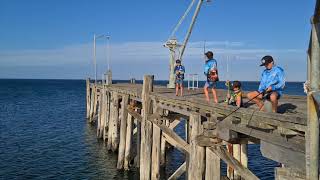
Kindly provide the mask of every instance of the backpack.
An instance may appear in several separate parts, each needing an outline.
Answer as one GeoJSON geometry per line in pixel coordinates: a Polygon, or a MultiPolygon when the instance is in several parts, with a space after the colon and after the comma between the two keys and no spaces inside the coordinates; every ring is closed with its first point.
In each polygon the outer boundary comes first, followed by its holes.
{"type": "Polygon", "coordinates": [[[218,72],[218,70],[213,67],[209,70],[209,72],[207,76],[208,80],[211,81],[215,82],[219,81],[218,72]]]}

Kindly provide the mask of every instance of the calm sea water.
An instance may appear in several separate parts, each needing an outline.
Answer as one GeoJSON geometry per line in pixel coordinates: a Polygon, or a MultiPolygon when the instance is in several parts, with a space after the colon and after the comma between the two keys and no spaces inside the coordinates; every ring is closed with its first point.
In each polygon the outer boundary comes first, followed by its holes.
{"type": "MultiPolygon", "coordinates": [[[[117,155],[107,152],[104,142],[96,139],[96,134],[95,127],[87,124],[85,117],[85,81],[79,80],[0,80],[0,179],[120,179],[137,179],[138,175],[136,171],[125,172],[116,170],[117,155]]],[[[256,175],[262,179],[273,179],[273,175],[274,167],[278,164],[261,156],[258,145],[249,145],[249,167],[256,175]]],[[[162,174],[163,177],[169,176],[179,165],[183,163],[183,155],[176,150],[170,151],[166,169],[167,174],[162,174]]],[[[287,83],[286,94],[303,95],[302,83],[287,83]]],[[[256,89],[258,85],[257,82],[243,82],[243,90],[249,90],[256,89]]],[[[176,131],[183,132],[183,128],[181,125],[176,131]]],[[[156,84],[167,84],[163,81],[157,81],[156,84]]],[[[217,87],[224,87],[222,83],[217,87]]]]}

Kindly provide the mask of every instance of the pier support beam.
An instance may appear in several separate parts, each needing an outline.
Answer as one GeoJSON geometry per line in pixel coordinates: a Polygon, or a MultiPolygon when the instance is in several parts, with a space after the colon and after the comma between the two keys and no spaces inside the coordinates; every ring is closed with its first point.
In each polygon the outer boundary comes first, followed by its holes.
{"type": "Polygon", "coordinates": [[[90,111],[89,115],[90,113],[89,119],[89,123],[92,123],[95,113],[94,115],[94,111],[95,97],[96,89],[94,84],[91,88],[90,103],[90,111]]]}
{"type": "Polygon", "coordinates": [[[320,26],[320,1],[317,0],[314,15],[311,19],[312,28],[308,54],[310,61],[308,72],[309,79],[310,83],[310,87],[307,98],[307,103],[308,111],[307,115],[308,119],[307,124],[308,128],[306,134],[307,132],[306,147],[306,179],[319,179],[319,113],[320,115],[319,108],[319,101],[316,100],[314,96],[318,93],[319,97],[320,87],[320,46],[319,42],[320,26]]]}
{"type": "Polygon", "coordinates": [[[160,179],[160,163],[161,145],[161,131],[159,127],[155,125],[153,125],[153,132],[152,149],[152,168],[151,179],[153,180],[160,179]]]}
{"type": "Polygon", "coordinates": [[[129,170],[130,162],[132,157],[131,156],[131,150],[133,131],[132,132],[133,124],[133,118],[131,114],[128,114],[127,121],[126,137],[125,152],[124,168],[125,170],[129,170]]]}
{"type": "Polygon", "coordinates": [[[153,82],[154,76],[149,75],[145,75],[144,78],[143,82],[142,99],[142,106],[143,110],[142,114],[141,131],[141,135],[140,164],[140,180],[149,180],[151,176],[151,158],[152,138],[152,123],[146,119],[148,118],[148,115],[152,113],[152,105],[151,101],[150,94],[153,90],[153,82]]]}
{"type": "Polygon", "coordinates": [[[109,125],[108,138],[107,149],[109,150],[116,151],[118,147],[118,127],[119,109],[119,100],[118,93],[116,92],[112,92],[111,95],[111,99],[110,116],[109,125]]]}
{"type": "Polygon", "coordinates": [[[121,110],[121,116],[120,121],[121,119],[120,126],[120,139],[118,157],[117,168],[119,169],[123,169],[124,163],[125,153],[126,137],[127,125],[127,121],[128,113],[126,109],[129,101],[129,97],[128,95],[124,95],[123,97],[122,95],[121,110]]]}
{"type": "Polygon", "coordinates": [[[103,133],[103,140],[106,141],[108,137],[109,122],[110,120],[110,94],[107,90],[105,93],[105,117],[103,133]]]}
{"type": "Polygon", "coordinates": [[[204,178],[205,165],[204,160],[205,162],[205,148],[201,147],[196,144],[196,137],[204,130],[201,126],[201,116],[196,113],[191,114],[191,115],[189,120],[191,128],[190,141],[190,148],[191,148],[189,156],[188,178],[189,180],[202,179],[204,178]]]}
{"type": "Polygon", "coordinates": [[[86,79],[86,118],[89,119],[90,115],[90,100],[91,102],[90,95],[90,88],[91,90],[90,85],[90,79],[88,79],[90,78],[86,79]]]}
{"type": "Polygon", "coordinates": [[[205,180],[219,180],[221,179],[220,164],[220,158],[213,152],[208,148],[206,148],[206,165],[205,180]]]}

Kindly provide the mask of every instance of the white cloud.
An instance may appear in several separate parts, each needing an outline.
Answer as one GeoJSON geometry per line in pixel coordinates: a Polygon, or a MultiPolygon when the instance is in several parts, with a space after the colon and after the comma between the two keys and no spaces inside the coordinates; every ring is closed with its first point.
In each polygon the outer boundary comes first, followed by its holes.
{"type": "MultiPolygon", "coordinates": [[[[32,69],[41,68],[47,69],[56,68],[57,73],[53,70],[47,73],[43,72],[43,78],[54,78],[56,76],[68,78],[84,78],[92,73],[92,44],[77,44],[54,49],[33,49],[4,51],[0,51],[0,61],[1,67],[0,78],[7,78],[13,76],[13,78],[23,78],[24,73],[28,78],[37,78],[38,74],[28,71],[17,74],[8,73],[10,68],[12,72],[16,69],[23,71],[23,67],[32,67],[32,69]]],[[[168,72],[169,50],[163,47],[163,42],[127,42],[125,43],[116,43],[111,45],[111,64],[116,78],[123,79],[128,79],[130,75],[141,79],[143,74],[150,73],[154,74],[160,78],[157,79],[166,79],[168,72]]],[[[213,51],[218,59],[221,68],[225,68],[226,64],[225,60],[227,56],[232,60],[236,60],[247,65],[249,59],[254,67],[262,56],[268,54],[274,55],[278,59],[282,61],[285,65],[293,61],[297,61],[305,56],[305,51],[298,49],[270,49],[252,48],[244,42],[218,41],[207,41],[205,49],[213,51]]],[[[203,42],[190,42],[186,50],[184,61],[186,66],[190,71],[202,74],[203,58],[203,42]]],[[[98,71],[101,75],[106,66],[106,48],[105,44],[97,44],[97,58],[99,69],[98,71]]],[[[257,80],[251,76],[244,73],[238,72],[240,79],[257,80]]],[[[301,67],[305,66],[305,61],[298,62],[300,63],[291,66],[301,67]]],[[[292,79],[299,75],[292,73],[292,79]]],[[[306,76],[302,72],[300,77],[306,76]]]]}

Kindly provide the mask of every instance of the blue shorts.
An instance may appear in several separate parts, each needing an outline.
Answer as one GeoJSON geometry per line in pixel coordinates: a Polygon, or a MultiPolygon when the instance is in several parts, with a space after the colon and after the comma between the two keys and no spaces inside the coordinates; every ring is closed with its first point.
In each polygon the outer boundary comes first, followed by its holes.
{"type": "Polygon", "coordinates": [[[217,84],[216,82],[210,81],[206,81],[205,86],[205,88],[216,88],[217,84]]]}
{"type": "Polygon", "coordinates": [[[183,84],[183,79],[176,79],[175,83],[181,85],[183,84]]]}

